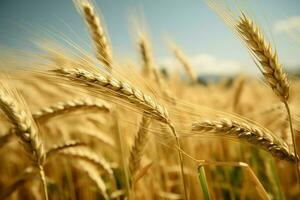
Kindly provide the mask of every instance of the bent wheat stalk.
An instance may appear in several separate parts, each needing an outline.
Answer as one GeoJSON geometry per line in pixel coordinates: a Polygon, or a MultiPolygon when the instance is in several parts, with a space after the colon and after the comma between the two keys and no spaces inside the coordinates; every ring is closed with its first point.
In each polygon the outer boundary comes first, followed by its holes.
{"type": "Polygon", "coordinates": [[[192,131],[199,133],[209,133],[224,134],[227,136],[236,138],[240,140],[243,140],[247,142],[265,150],[271,153],[274,157],[288,161],[297,162],[297,159],[294,153],[290,152],[287,144],[280,138],[273,134],[269,131],[265,129],[262,129],[253,125],[238,121],[229,119],[221,119],[219,120],[211,121],[207,120],[194,123],[192,126],[192,131]]]}
{"type": "MultiPolygon", "coordinates": [[[[295,137],[290,110],[288,102],[289,96],[289,85],[286,74],[283,70],[282,65],[279,63],[277,53],[273,53],[271,46],[265,39],[258,26],[255,25],[252,20],[247,17],[244,13],[242,13],[237,24],[236,23],[236,28],[238,32],[244,40],[250,51],[258,62],[257,66],[263,74],[268,84],[273,90],[274,92],[284,104],[288,115],[291,134],[292,136],[294,152],[297,156],[297,150],[295,137]]],[[[296,162],[299,186],[300,188],[300,179],[299,164],[300,163],[296,162]]]]}

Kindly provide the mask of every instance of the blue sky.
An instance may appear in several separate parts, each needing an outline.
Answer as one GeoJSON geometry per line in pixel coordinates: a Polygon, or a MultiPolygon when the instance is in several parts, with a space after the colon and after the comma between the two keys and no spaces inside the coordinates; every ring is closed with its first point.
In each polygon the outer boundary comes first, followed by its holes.
{"type": "MultiPolygon", "coordinates": [[[[112,42],[114,55],[121,62],[131,59],[137,61],[138,57],[133,24],[130,18],[137,17],[140,22],[146,22],[151,38],[155,56],[157,63],[171,67],[178,67],[165,43],[166,36],[170,36],[182,49],[189,57],[198,73],[208,74],[240,72],[239,71],[254,73],[258,71],[242,44],[224,24],[214,12],[201,0],[95,0],[105,22],[112,42]]],[[[30,46],[30,39],[36,34],[42,37],[46,33],[54,35],[53,33],[63,33],[70,39],[85,49],[91,49],[90,39],[84,23],[73,4],[72,0],[0,0],[0,44],[11,47],[22,48],[30,46]]],[[[300,0],[253,0],[243,2],[260,23],[266,25],[264,30],[272,35],[272,44],[276,45],[282,63],[289,69],[300,65],[300,44],[291,39],[287,33],[294,30],[295,26],[300,25],[300,0]]]]}

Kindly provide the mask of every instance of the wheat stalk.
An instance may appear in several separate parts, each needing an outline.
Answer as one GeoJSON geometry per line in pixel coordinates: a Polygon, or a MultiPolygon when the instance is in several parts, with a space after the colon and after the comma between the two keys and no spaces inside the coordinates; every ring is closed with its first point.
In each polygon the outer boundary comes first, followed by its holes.
{"type": "MultiPolygon", "coordinates": [[[[289,95],[289,85],[286,73],[284,72],[281,64],[279,64],[277,53],[273,53],[271,46],[265,39],[259,28],[254,24],[252,20],[247,17],[244,13],[242,13],[236,26],[237,30],[245,41],[248,47],[256,59],[260,64],[260,66],[257,64],[263,74],[269,85],[284,104],[288,115],[291,134],[293,142],[293,146],[295,154],[297,155],[297,150],[295,136],[293,128],[292,119],[288,103],[289,95]]],[[[299,186],[300,188],[300,179],[299,164],[300,163],[296,162],[299,186]]]]}
{"type": "Polygon", "coordinates": [[[111,48],[109,44],[109,42],[104,30],[103,25],[100,20],[100,18],[95,11],[93,5],[87,0],[81,0],[77,1],[83,13],[86,22],[89,28],[96,50],[96,56],[100,62],[102,62],[108,70],[110,73],[112,69],[112,55],[111,48]]]}
{"type": "Polygon", "coordinates": [[[135,140],[130,152],[129,163],[129,169],[132,176],[134,176],[137,171],[140,167],[140,164],[146,142],[148,141],[148,132],[147,128],[149,127],[151,121],[147,116],[143,115],[140,124],[135,140]]]}
{"type": "Polygon", "coordinates": [[[290,151],[287,144],[280,138],[274,134],[269,131],[265,129],[260,128],[248,123],[241,122],[236,120],[228,119],[222,119],[218,120],[212,121],[207,120],[193,123],[192,127],[192,131],[200,133],[219,133],[224,134],[227,136],[234,137],[240,140],[242,139],[247,142],[265,150],[271,153],[275,158],[283,159],[288,161],[297,162],[295,154],[290,151]]]}

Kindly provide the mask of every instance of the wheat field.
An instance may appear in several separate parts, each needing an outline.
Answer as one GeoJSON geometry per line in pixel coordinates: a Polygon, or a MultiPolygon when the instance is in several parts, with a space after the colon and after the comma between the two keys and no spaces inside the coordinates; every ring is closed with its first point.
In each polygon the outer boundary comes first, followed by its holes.
{"type": "Polygon", "coordinates": [[[166,46],[172,52],[173,58],[182,66],[181,75],[173,71],[163,71],[155,60],[149,35],[141,30],[135,39],[139,56],[139,66],[130,66],[115,59],[109,36],[100,12],[91,0],[74,0],[74,5],[86,26],[94,53],[89,53],[72,41],[68,42],[69,46],[52,41],[44,41],[37,43],[39,51],[8,49],[4,49],[1,56],[0,85],[1,130],[0,137],[0,199],[43,199],[47,200],[78,199],[191,199],[242,199],[300,199],[300,180],[298,160],[300,125],[300,81],[297,75],[287,73],[274,46],[269,41],[259,27],[246,11],[238,10],[234,15],[220,7],[217,0],[208,0],[207,4],[223,19],[225,23],[240,40],[253,58],[253,68],[257,68],[261,73],[260,77],[242,74],[231,77],[225,76],[216,81],[208,81],[199,78],[187,55],[175,42],[170,40],[166,46]]]}

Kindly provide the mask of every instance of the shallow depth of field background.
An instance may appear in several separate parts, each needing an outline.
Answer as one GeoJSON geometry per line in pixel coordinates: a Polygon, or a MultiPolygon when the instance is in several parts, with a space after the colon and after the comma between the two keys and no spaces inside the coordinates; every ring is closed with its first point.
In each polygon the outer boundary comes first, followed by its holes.
{"type": "MultiPolygon", "coordinates": [[[[112,73],[98,60],[93,39],[79,6],[80,0],[55,0],[49,1],[27,0],[0,0],[0,89],[16,102],[9,105],[26,109],[36,126],[47,156],[43,164],[46,180],[43,189],[36,165],[30,158],[30,151],[23,147],[24,143],[12,130],[18,126],[10,122],[5,111],[0,111],[0,199],[44,199],[45,187],[50,199],[186,199],[273,199],[300,199],[300,182],[297,177],[295,160],[287,158],[293,154],[293,145],[289,123],[289,116],[283,104],[268,85],[243,42],[204,1],[198,0],[122,0],[118,1],[100,0],[90,1],[101,19],[112,51],[112,73]],[[196,121],[206,124],[216,122],[238,122],[247,130],[236,136],[242,128],[225,129],[214,132],[210,130],[192,131],[196,121]],[[187,62],[196,76],[193,81],[170,46],[173,41],[184,54],[187,62]],[[149,46],[150,62],[153,72],[146,72],[147,60],[141,46],[143,35],[149,46]],[[58,69],[73,69],[77,67],[87,71],[71,78],[58,69]],[[279,146],[278,152],[267,149],[264,140],[279,146]],[[180,149],[173,134],[175,129],[181,144],[180,149]],[[265,135],[260,137],[255,134],[256,128],[265,135]],[[128,81],[131,85],[127,91],[124,85],[128,81]],[[156,117],[163,113],[167,119],[156,117]],[[182,164],[177,155],[183,155],[182,164]],[[137,169],[130,168],[138,162],[137,169]],[[183,185],[183,174],[186,181],[183,185]]],[[[229,6],[238,6],[247,13],[260,28],[269,43],[276,52],[290,83],[289,100],[298,153],[300,146],[300,1],[255,0],[251,1],[230,1],[229,6]]],[[[218,123],[214,130],[223,127],[218,123]]]]}

